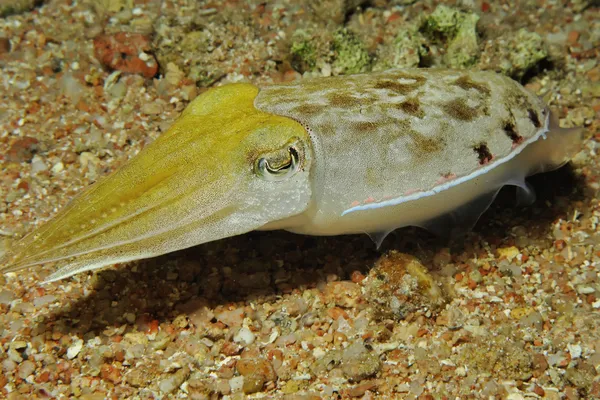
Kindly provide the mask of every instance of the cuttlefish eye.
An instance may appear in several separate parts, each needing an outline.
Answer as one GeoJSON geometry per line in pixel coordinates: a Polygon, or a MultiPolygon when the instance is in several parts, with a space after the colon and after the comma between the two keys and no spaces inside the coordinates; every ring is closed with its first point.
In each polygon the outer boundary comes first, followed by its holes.
{"type": "Polygon", "coordinates": [[[268,181],[279,181],[287,179],[295,174],[299,170],[300,164],[300,157],[298,145],[297,143],[291,143],[280,149],[261,155],[257,160],[255,166],[255,173],[260,177],[268,181]]]}

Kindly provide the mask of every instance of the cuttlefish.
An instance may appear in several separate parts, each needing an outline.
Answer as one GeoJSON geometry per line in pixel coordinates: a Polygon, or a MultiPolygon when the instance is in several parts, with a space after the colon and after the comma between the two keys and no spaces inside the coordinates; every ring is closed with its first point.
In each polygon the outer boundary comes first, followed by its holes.
{"type": "Polygon", "coordinates": [[[447,215],[460,224],[473,224],[504,185],[516,185],[524,199],[531,201],[534,195],[525,181],[527,176],[559,167],[569,160],[581,143],[582,129],[560,129],[542,101],[511,79],[494,73],[430,69],[409,69],[347,76],[307,79],[291,83],[258,87],[248,83],[230,84],[208,90],[192,101],[170,128],[125,165],[82,192],[49,221],[14,244],[0,262],[0,271],[9,272],[53,262],[56,268],[46,281],[52,281],[111,264],[152,257],[254,230],[283,230],[310,235],[333,235],[367,233],[379,244],[390,231],[403,226],[421,226],[435,231],[447,215]]]}

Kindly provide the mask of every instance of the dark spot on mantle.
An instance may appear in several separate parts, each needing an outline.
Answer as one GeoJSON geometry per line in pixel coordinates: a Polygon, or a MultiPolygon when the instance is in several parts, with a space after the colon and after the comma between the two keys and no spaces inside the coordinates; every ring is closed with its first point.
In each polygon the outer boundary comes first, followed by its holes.
{"type": "Polygon", "coordinates": [[[453,118],[463,121],[471,121],[476,118],[479,112],[477,107],[473,108],[468,106],[464,98],[457,98],[447,102],[442,105],[444,112],[453,118]]]}
{"type": "Polygon", "coordinates": [[[421,157],[426,157],[429,155],[442,151],[446,146],[446,142],[444,138],[439,137],[428,137],[412,129],[409,133],[411,138],[413,142],[412,146],[414,151],[421,157]]]}
{"type": "Polygon", "coordinates": [[[421,109],[421,105],[419,100],[417,97],[408,99],[403,102],[398,104],[398,108],[406,113],[419,118],[423,118],[425,114],[423,110],[421,109]]]}
{"type": "Polygon", "coordinates": [[[482,165],[488,164],[493,158],[493,156],[488,148],[486,143],[480,143],[480,144],[474,147],[473,149],[477,154],[479,160],[479,164],[482,165]]]}
{"type": "Polygon", "coordinates": [[[357,131],[360,132],[372,132],[378,129],[378,124],[374,122],[368,121],[361,121],[352,124],[352,128],[357,131]]]}
{"type": "Polygon", "coordinates": [[[324,112],[322,111],[328,107],[320,105],[314,104],[302,104],[292,109],[293,113],[298,113],[304,115],[312,115],[324,112]]]}
{"type": "Polygon", "coordinates": [[[523,142],[523,138],[516,130],[515,124],[512,122],[505,122],[502,129],[503,129],[506,134],[511,140],[513,144],[517,145],[523,142]]]}
{"type": "Polygon", "coordinates": [[[490,93],[490,89],[488,84],[484,82],[485,83],[480,83],[472,80],[468,75],[464,75],[455,80],[454,84],[465,90],[474,89],[478,91],[482,94],[489,95],[490,93]]]}
{"type": "Polygon", "coordinates": [[[334,92],[328,95],[329,105],[336,107],[349,108],[353,107],[357,107],[361,105],[361,100],[355,97],[350,94],[341,92],[334,92]]]}
{"type": "Polygon", "coordinates": [[[425,81],[423,78],[419,79],[410,77],[409,79],[413,79],[416,81],[409,83],[405,83],[394,80],[382,80],[376,81],[373,87],[376,89],[386,89],[395,92],[399,94],[406,95],[412,92],[423,85],[424,85],[425,81]]]}
{"type": "Polygon", "coordinates": [[[541,123],[538,114],[532,109],[530,108],[527,110],[529,118],[533,124],[536,128],[540,128],[541,127],[541,123]]]}

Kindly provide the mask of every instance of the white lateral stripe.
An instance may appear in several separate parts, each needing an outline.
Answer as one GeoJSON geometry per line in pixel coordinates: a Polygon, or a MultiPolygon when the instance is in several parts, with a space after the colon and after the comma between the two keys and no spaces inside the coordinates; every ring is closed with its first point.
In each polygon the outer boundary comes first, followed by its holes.
{"type": "Polygon", "coordinates": [[[478,169],[470,174],[437,186],[427,191],[417,192],[410,195],[387,200],[380,202],[370,203],[349,208],[342,213],[341,216],[358,211],[376,209],[384,207],[393,206],[431,196],[439,193],[465,182],[484,174],[501,165],[511,160],[519,154],[530,144],[536,141],[541,137],[546,140],[546,134],[549,130],[549,123],[550,113],[548,110],[545,121],[544,127],[533,136],[526,141],[517,149],[500,161],[488,165],[478,169]]]}

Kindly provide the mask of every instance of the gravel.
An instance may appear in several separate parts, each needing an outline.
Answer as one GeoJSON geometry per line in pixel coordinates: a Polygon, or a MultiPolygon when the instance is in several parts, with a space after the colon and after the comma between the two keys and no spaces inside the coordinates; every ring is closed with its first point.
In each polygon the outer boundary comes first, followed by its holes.
{"type": "Polygon", "coordinates": [[[432,1],[312,2],[254,2],[170,0],[141,2],[80,0],[76,1],[21,2],[0,20],[0,82],[3,98],[0,113],[0,251],[44,221],[88,185],[119,167],[164,131],[195,96],[211,86],[242,81],[263,84],[386,66],[468,64],[470,68],[499,70],[518,79],[556,109],[562,126],[584,125],[587,133],[583,149],[566,168],[530,179],[539,196],[534,206],[514,208],[513,193],[503,192],[471,234],[447,244],[413,228],[394,232],[377,251],[366,235],[319,238],[280,232],[254,232],[160,257],[112,267],[46,285],[38,283],[51,272],[51,265],[0,276],[0,398],[36,398],[287,398],[464,398],[475,395],[484,398],[600,398],[600,234],[600,117],[600,10],[590,2],[510,1],[505,2],[449,1],[435,15],[459,16],[443,37],[422,29],[439,5],[432,1]],[[402,32],[411,32],[407,40],[397,39],[402,32]]]}

